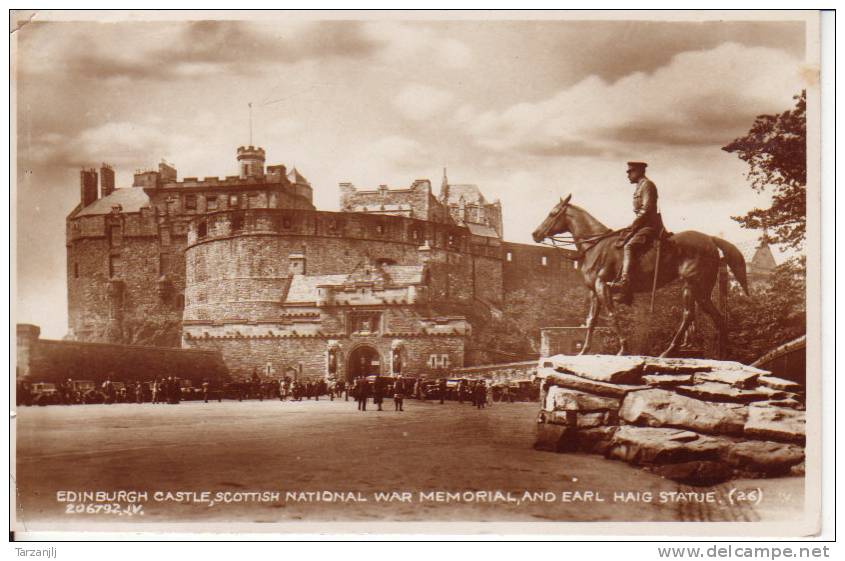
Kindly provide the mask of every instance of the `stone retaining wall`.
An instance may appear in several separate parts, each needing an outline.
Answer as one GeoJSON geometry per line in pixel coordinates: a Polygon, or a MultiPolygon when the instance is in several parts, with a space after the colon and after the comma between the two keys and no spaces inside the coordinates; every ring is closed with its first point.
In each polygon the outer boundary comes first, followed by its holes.
{"type": "Polygon", "coordinates": [[[709,485],[736,477],[761,477],[803,472],[805,433],[805,398],[803,386],[771,375],[766,371],[734,362],[699,359],[663,359],[651,357],[598,355],[582,356],[558,355],[540,359],[537,374],[543,380],[542,409],[538,417],[537,450],[596,453],[649,469],[669,478],[689,484],[709,485]]]}

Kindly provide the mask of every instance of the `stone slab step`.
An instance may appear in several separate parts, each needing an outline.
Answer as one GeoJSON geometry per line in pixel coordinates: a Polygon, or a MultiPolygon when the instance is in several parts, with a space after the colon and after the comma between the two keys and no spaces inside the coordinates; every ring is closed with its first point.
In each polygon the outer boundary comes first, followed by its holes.
{"type": "Polygon", "coordinates": [[[623,400],[619,413],[620,418],[631,424],[654,427],[671,427],[687,429],[702,433],[715,434],[738,435],[743,434],[747,416],[747,407],[742,405],[706,402],[662,389],[648,389],[628,393],[623,400]]]}

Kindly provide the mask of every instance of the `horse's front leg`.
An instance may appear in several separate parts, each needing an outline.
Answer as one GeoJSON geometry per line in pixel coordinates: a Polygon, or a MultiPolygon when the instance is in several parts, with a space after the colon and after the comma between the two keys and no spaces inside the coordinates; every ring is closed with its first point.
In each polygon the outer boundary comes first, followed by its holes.
{"type": "Polygon", "coordinates": [[[594,289],[590,293],[590,307],[586,323],[587,331],[581,351],[577,354],[582,355],[587,354],[591,345],[591,342],[594,331],[601,309],[598,295],[594,289]]]}
{"type": "Polygon", "coordinates": [[[610,320],[611,326],[620,344],[618,355],[623,355],[627,354],[627,340],[623,337],[622,332],[618,323],[618,319],[612,294],[607,282],[601,279],[597,279],[596,284],[596,291],[598,295],[599,306],[605,306],[610,320]]]}

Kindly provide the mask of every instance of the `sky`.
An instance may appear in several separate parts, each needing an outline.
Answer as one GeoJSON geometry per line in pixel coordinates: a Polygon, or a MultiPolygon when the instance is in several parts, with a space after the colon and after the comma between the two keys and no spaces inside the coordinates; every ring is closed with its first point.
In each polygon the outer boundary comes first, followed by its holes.
{"type": "Polygon", "coordinates": [[[452,183],[476,183],[487,199],[502,201],[506,240],[533,244],[530,234],[560,197],[567,195],[610,227],[624,227],[632,220],[631,187],[625,176],[626,160],[647,161],[649,177],[658,185],[663,220],[671,231],[694,229],[739,243],[755,240],[759,232],[743,230],[730,217],[767,204],[767,195],[754,193],[745,178],[746,164],[720,148],[747,131],[757,115],[790,110],[806,69],[804,22],[516,21],[453,20],[423,21],[305,21],[277,15],[257,21],[123,21],[91,22],[33,21],[15,32],[18,56],[13,63],[17,113],[16,227],[17,243],[17,322],[40,324],[44,338],[61,338],[67,333],[65,218],[79,201],[79,169],[109,163],[115,167],[118,187],[131,187],[133,171],[168,160],[182,176],[223,176],[237,174],[235,148],[249,143],[249,103],[253,103],[253,143],[266,148],[267,164],[294,166],[312,183],[317,209],[338,210],[338,182],[350,181],[359,188],[408,187],[416,178],[428,178],[438,190],[444,166],[452,183]]]}

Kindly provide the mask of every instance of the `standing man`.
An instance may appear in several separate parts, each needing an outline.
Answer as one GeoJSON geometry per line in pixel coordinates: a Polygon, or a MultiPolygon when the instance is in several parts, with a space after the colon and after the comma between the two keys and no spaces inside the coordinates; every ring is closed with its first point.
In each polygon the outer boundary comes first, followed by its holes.
{"type": "Polygon", "coordinates": [[[646,177],[645,172],[647,164],[643,162],[628,162],[627,175],[629,182],[636,185],[633,196],[633,208],[635,217],[625,237],[616,244],[623,246],[623,257],[622,272],[618,279],[608,284],[610,288],[621,293],[623,302],[630,302],[631,296],[630,276],[633,260],[644,252],[648,247],[661,233],[663,229],[662,222],[658,209],[658,192],[654,183],[646,177]]]}

